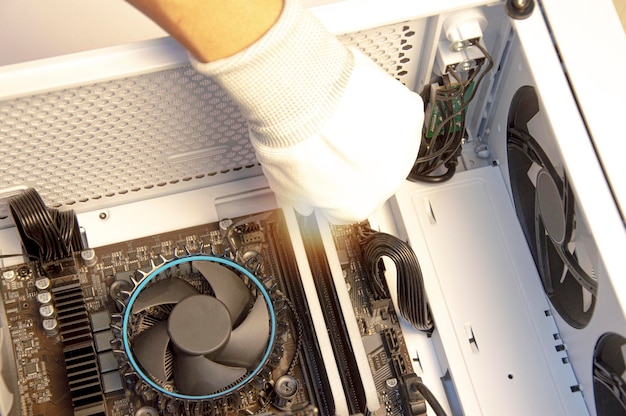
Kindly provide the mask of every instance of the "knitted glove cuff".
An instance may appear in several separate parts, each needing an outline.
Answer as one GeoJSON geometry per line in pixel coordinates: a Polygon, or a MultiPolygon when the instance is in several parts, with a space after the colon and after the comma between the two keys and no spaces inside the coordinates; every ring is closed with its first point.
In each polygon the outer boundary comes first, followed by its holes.
{"type": "Polygon", "coordinates": [[[351,51],[326,30],[322,24],[296,0],[285,0],[282,12],[274,26],[258,41],[246,49],[230,57],[209,63],[202,63],[191,57],[192,64],[200,72],[214,78],[232,97],[248,120],[254,139],[263,145],[277,148],[292,146],[319,132],[335,109],[342,95],[354,65],[354,58],[351,51]]]}

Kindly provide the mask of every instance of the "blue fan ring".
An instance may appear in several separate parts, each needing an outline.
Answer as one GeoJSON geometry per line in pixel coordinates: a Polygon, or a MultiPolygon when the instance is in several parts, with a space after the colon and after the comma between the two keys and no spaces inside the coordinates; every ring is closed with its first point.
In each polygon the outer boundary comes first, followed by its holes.
{"type": "Polygon", "coordinates": [[[193,255],[185,257],[177,258],[167,261],[150,272],[138,285],[133,291],[127,303],[124,313],[122,323],[122,338],[123,346],[130,364],[137,374],[154,389],[166,395],[180,399],[195,400],[204,400],[218,398],[233,392],[250,381],[263,367],[272,352],[276,330],[276,319],[271,298],[267,290],[259,279],[246,269],[235,262],[224,258],[205,255],[193,255]],[[270,333],[269,342],[264,355],[255,369],[247,376],[242,380],[226,390],[211,394],[198,396],[186,395],[167,390],[157,384],[148,376],[143,371],[133,356],[128,335],[129,324],[132,308],[136,299],[143,289],[158,275],[167,269],[174,266],[193,261],[209,261],[217,263],[233,268],[247,276],[257,287],[260,292],[263,296],[267,306],[270,319],[270,333]]]}

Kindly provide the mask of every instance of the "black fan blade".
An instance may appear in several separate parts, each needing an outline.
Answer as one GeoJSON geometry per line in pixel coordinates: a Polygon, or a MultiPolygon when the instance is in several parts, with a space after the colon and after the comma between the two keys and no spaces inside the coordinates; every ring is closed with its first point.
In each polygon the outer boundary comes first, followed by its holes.
{"type": "Polygon", "coordinates": [[[160,305],[177,303],[189,296],[200,293],[192,286],[179,278],[166,278],[155,283],[143,289],[135,301],[133,308],[133,313],[138,313],[152,307],[160,305]]]}
{"type": "Polygon", "coordinates": [[[215,359],[219,363],[236,366],[241,366],[252,370],[258,363],[267,346],[269,339],[269,331],[270,327],[268,310],[265,302],[263,296],[258,296],[256,301],[249,313],[238,327],[232,331],[230,339],[224,348],[215,359]]]}
{"type": "Polygon", "coordinates": [[[136,336],[132,342],[132,350],[137,360],[146,371],[153,377],[162,381],[166,381],[167,379],[165,364],[167,350],[170,339],[167,329],[167,322],[163,321],[147,329],[136,336]]]}
{"type": "Polygon", "coordinates": [[[215,294],[216,298],[225,304],[230,314],[233,327],[237,326],[247,313],[252,301],[252,297],[248,288],[245,284],[234,272],[222,265],[209,261],[195,261],[192,264],[205,278],[211,286],[215,294]]]}
{"type": "Polygon", "coordinates": [[[176,355],[174,366],[174,382],[178,391],[183,394],[197,396],[210,394],[225,388],[241,379],[247,373],[244,368],[226,366],[215,362],[208,359],[203,356],[195,356],[183,354],[176,355]]]}

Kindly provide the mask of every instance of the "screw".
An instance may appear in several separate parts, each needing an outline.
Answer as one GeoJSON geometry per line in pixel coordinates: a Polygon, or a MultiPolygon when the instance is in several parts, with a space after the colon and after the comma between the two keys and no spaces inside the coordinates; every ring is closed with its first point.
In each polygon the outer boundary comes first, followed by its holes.
{"type": "Polygon", "coordinates": [[[466,46],[464,41],[456,41],[458,42],[454,42],[451,46],[452,50],[458,52],[462,51],[466,46]]]}
{"type": "Polygon", "coordinates": [[[505,10],[509,16],[515,19],[524,19],[531,15],[534,8],[534,2],[531,0],[508,0],[506,4],[505,10]]]}
{"type": "Polygon", "coordinates": [[[100,212],[98,216],[100,220],[106,220],[108,217],[108,215],[106,211],[101,211],[103,212],[100,212]]]}
{"type": "Polygon", "coordinates": [[[528,0],[513,0],[513,6],[521,10],[528,6],[528,0]]]}

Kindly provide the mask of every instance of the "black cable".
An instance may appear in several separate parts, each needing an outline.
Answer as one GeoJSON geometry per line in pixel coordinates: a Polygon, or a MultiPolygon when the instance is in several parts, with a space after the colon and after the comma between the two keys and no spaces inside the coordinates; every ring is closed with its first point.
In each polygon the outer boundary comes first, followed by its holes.
{"type": "Polygon", "coordinates": [[[27,257],[30,259],[34,259],[35,261],[39,257],[28,254],[21,254],[13,253],[11,254],[0,254],[0,259],[3,259],[17,257],[27,257]]]}
{"type": "Polygon", "coordinates": [[[365,263],[369,268],[375,292],[385,286],[382,282],[382,260],[385,256],[394,262],[397,274],[397,287],[398,303],[400,314],[418,330],[430,333],[435,328],[424,288],[422,272],[416,255],[409,245],[405,242],[392,235],[367,229],[363,233],[362,244],[365,263]]]}
{"type": "Polygon", "coordinates": [[[415,386],[425,399],[434,411],[435,415],[440,416],[446,416],[446,412],[437,399],[427,386],[421,382],[415,382],[415,386]]]}
{"type": "Polygon", "coordinates": [[[440,175],[425,175],[421,176],[419,180],[423,182],[432,183],[441,183],[450,180],[456,172],[456,165],[459,163],[455,162],[451,162],[445,165],[446,169],[446,172],[440,175]]]}
{"type": "Polygon", "coordinates": [[[29,188],[20,194],[8,199],[8,205],[21,238],[26,254],[29,258],[36,258],[44,262],[49,262],[71,257],[73,252],[83,250],[83,245],[77,220],[74,211],[59,211],[55,209],[48,208],[36,190],[29,188]]]}
{"type": "Polygon", "coordinates": [[[430,97],[434,105],[433,112],[438,109],[441,120],[436,126],[430,138],[425,137],[430,125],[426,126],[420,151],[410,172],[407,179],[413,181],[420,181],[432,183],[447,181],[456,173],[456,164],[451,166],[451,162],[459,157],[465,128],[467,108],[474,97],[482,80],[493,67],[493,60],[486,50],[479,42],[475,41],[471,45],[479,48],[485,57],[486,67],[483,62],[469,72],[466,81],[452,68],[448,69],[448,76],[444,76],[444,86],[437,88],[435,92],[435,97],[430,97]],[[443,174],[432,175],[442,168],[446,169],[443,174]],[[450,85],[449,76],[455,79],[456,84],[450,85]],[[460,100],[460,104],[456,110],[454,103],[460,100]],[[471,86],[473,88],[466,98],[466,93],[471,86]]]}

